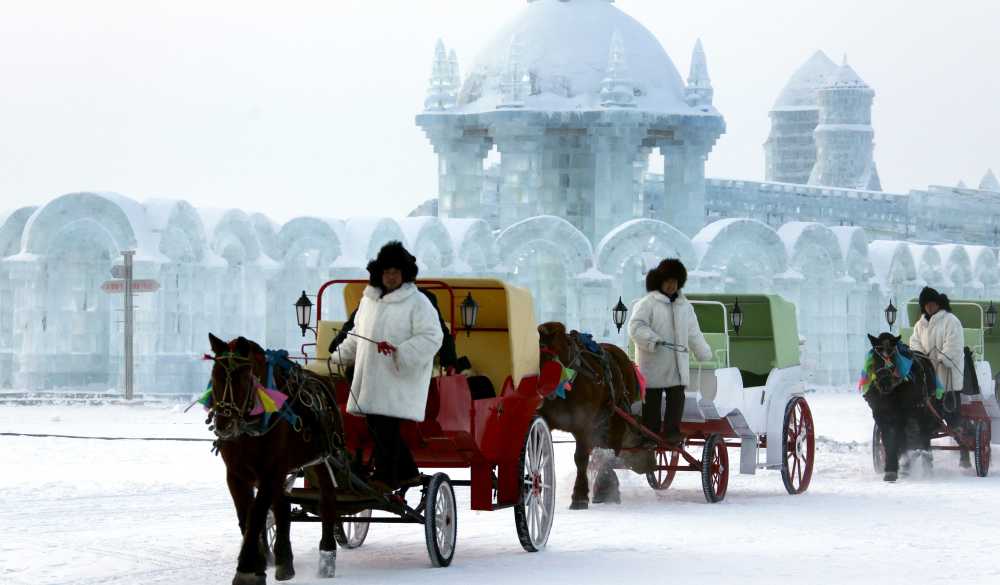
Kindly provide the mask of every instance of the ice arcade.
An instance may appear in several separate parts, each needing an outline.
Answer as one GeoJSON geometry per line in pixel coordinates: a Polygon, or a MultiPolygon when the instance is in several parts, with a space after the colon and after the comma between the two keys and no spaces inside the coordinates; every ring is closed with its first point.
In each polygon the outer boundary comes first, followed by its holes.
{"type": "Polygon", "coordinates": [[[1000,182],[989,172],[977,189],[935,186],[903,194],[883,193],[874,161],[870,108],[874,93],[846,62],[838,66],[818,52],[792,77],[771,112],[772,130],[766,146],[767,181],[705,179],[704,164],[726,126],[715,106],[705,50],[697,43],[686,83],[654,35],[607,0],[532,0],[488,42],[463,79],[456,54],[438,45],[423,111],[416,119],[439,157],[439,194],[409,218],[334,218],[301,216],[281,225],[251,211],[199,209],[184,201],[139,201],[113,193],[72,193],[35,206],[0,213],[0,388],[118,387],[122,360],[121,297],[100,290],[122,250],[135,250],[135,277],[158,280],[161,289],[136,297],[135,382],[139,392],[191,394],[204,386],[206,334],[247,337],[295,352],[303,341],[292,307],[302,290],[313,291],[327,279],[359,277],[382,243],[400,239],[420,259],[422,276],[496,276],[531,289],[538,322],[557,321],[623,343],[610,321],[611,309],[621,295],[627,304],[643,294],[643,272],[662,257],[677,256],[689,266],[689,292],[779,293],[796,304],[807,380],[815,386],[853,383],[868,345],[865,335],[885,329],[882,310],[891,297],[900,306],[926,283],[957,298],[1000,298],[1000,269],[995,248],[1000,242],[1000,182]],[[645,172],[652,152],[663,154],[664,168],[645,172]]]}

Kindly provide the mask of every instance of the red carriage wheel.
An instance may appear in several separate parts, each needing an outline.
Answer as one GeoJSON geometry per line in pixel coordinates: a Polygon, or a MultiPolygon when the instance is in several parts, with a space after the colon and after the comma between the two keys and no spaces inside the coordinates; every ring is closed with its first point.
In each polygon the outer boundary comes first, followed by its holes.
{"type": "Polygon", "coordinates": [[[801,395],[793,398],[786,406],[783,426],[782,449],[782,462],[781,475],[787,492],[792,495],[804,493],[809,487],[813,470],[815,454],[815,437],[813,421],[809,407],[805,399],[801,395]]]}
{"type": "Polygon", "coordinates": [[[656,450],[656,470],[646,473],[646,478],[651,488],[658,491],[665,490],[669,488],[676,474],[679,455],[678,451],[670,451],[656,450]]]}
{"type": "Polygon", "coordinates": [[[703,492],[707,501],[712,504],[722,501],[725,497],[728,485],[729,469],[728,451],[723,437],[718,434],[710,434],[705,442],[701,464],[701,469],[703,492]]]}
{"type": "Polygon", "coordinates": [[[982,477],[986,477],[989,471],[991,456],[991,427],[989,421],[979,420],[975,426],[975,465],[977,476],[982,477]]]}

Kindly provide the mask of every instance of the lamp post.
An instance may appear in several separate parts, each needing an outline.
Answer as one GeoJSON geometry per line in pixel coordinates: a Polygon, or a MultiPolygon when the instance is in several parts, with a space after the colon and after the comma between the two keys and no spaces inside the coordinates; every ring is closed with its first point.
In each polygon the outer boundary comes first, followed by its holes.
{"type": "Polygon", "coordinates": [[[890,297],[889,305],[884,309],[884,313],[886,321],[889,327],[890,334],[897,317],[898,309],[894,305],[890,297]]]}
{"type": "Polygon", "coordinates": [[[996,325],[997,319],[997,310],[993,302],[991,301],[985,313],[985,324],[987,329],[990,330],[996,325]]]}
{"type": "Polygon", "coordinates": [[[467,337],[471,335],[471,331],[476,325],[478,316],[479,306],[477,302],[473,298],[470,291],[460,305],[460,310],[463,327],[466,331],[467,337]]]}
{"type": "Polygon", "coordinates": [[[615,324],[618,333],[620,333],[625,323],[628,310],[626,306],[624,305],[622,297],[620,295],[618,302],[612,310],[613,323],[615,324]]]}
{"type": "Polygon", "coordinates": [[[312,307],[313,305],[303,289],[301,296],[295,304],[296,315],[298,325],[301,329],[303,338],[306,334],[306,331],[310,329],[312,307]]]}
{"type": "Polygon", "coordinates": [[[736,334],[739,335],[740,330],[743,324],[744,316],[743,312],[739,304],[738,297],[735,300],[735,304],[733,309],[731,313],[731,318],[732,326],[736,334]]]}

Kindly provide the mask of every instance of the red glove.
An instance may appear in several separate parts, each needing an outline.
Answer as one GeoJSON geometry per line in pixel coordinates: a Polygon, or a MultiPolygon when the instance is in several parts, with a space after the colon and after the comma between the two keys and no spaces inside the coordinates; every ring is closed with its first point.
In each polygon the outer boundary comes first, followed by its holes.
{"type": "Polygon", "coordinates": [[[377,347],[379,352],[380,353],[387,356],[391,356],[395,352],[397,348],[388,342],[384,341],[379,342],[377,347]]]}

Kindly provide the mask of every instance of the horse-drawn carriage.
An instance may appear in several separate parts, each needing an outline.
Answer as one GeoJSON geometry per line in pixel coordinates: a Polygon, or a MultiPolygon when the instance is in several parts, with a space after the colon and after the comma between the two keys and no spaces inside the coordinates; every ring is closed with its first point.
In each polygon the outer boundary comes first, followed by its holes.
{"type": "MultiPolygon", "coordinates": [[[[536,412],[540,403],[538,335],[529,291],[496,280],[482,279],[417,280],[418,287],[432,292],[456,342],[457,354],[467,357],[478,374],[474,377],[438,370],[431,382],[424,421],[403,423],[401,432],[419,467],[434,469],[470,469],[469,479],[456,480],[439,471],[422,482],[419,500],[414,503],[404,491],[381,495],[365,484],[363,470],[370,465],[373,443],[364,419],[345,412],[351,383],[329,357],[328,345],[344,323],[324,319],[324,294],[332,287],[341,288],[347,316],[359,305],[367,280],[336,280],[325,283],[317,293],[315,351],[303,367],[313,373],[332,378],[343,419],[345,446],[353,458],[350,471],[334,470],[337,480],[338,541],[348,549],[362,545],[371,523],[423,523],[430,560],[434,566],[449,566],[454,554],[457,532],[457,509],[453,486],[468,486],[471,491],[471,509],[485,511],[513,507],[516,533],[524,549],[533,553],[546,545],[553,518],[555,498],[554,456],[550,430],[536,412]],[[456,315],[461,317],[462,329],[456,333],[456,315]]],[[[303,478],[290,481],[285,492],[294,505],[292,521],[317,521],[319,494],[308,474],[303,478]]],[[[313,473],[325,472],[319,465],[313,473]]]]}
{"type": "MultiPolygon", "coordinates": [[[[691,357],[691,383],[687,389],[681,431],[687,438],[681,446],[669,446],[661,437],[641,427],[633,412],[618,412],[632,427],[656,442],[654,468],[646,473],[647,482],[655,490],[665,490],[671,485],[678,471],[695,471],[701,474],[704,497],[711,503],[722,501],[726,494],[730,469],[728,447],[740,448],[740,473],[753,474],[760,468],[780,470],[788,494],[800,494],[807,490],[814,469],[815,433],[811,412],[804,397],[799,360],[799,344],[794,305],[776,295],[750,295],[690,294],[687,298],[694,306],[701,329],[715,356],[711,361],[700,362],[691,357]],[[765,451],[764,462],[760,461],[760,449],[765,451]]],[[[643,448],[623,449],[626,460],[643,448]]]]}
{"type": "MultiPolygon", "coordinates": [[[[991,302],[979,300],[957,300],[950,303],[951,311],[962,323],[965,346],[970,350],[975,370],[975,384],[956,383],[955,387],[966,386],[961,392],[956,392],[936,405],[931,401],[926,414],[937,423],[930,436],[930,440],[951,438],[955,444],[931,444],[932,450],[972,452],[977,475],[984,478],[989,472],[992,436],[1000,439],[1000,389],[994,376],[1000,367],[1000,337],[992,332],[995,323],[988,323],[991,302]]],[[[882,429],[875,423],[873,430],[873,465],[877,473],[884,472],[886,456],[882,429]]],[[[906,305],[909,323],[916,323],[921,317],[919,303],[914,300],[906,305]]],[[[903,327],[900,332],[901,342],[908,345],[913,332],[913,327],[903,327]]],[[[991,319],[996,319],[994,309],[991,319]]]]}

